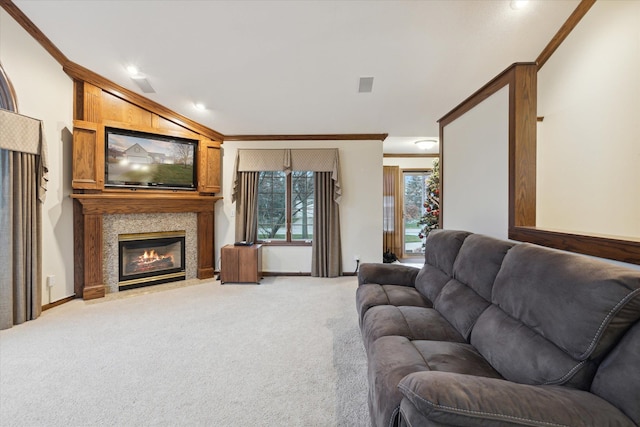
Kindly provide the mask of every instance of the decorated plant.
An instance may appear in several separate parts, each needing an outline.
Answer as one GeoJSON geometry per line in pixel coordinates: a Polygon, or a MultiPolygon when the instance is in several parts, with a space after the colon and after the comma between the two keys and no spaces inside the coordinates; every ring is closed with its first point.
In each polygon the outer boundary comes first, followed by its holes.
{"type": "Polygon", "coordinates": [[[427,180],[425,189],[426,195],[424,205],[424,212],[418,223],[418,225],[422,226],[418,236],[420,239],[424,239],[432,230],[438,228],[439,224],[440,210],[439,170],[439,160],[435,160],[433,166],[433,171],[427,180]]]}

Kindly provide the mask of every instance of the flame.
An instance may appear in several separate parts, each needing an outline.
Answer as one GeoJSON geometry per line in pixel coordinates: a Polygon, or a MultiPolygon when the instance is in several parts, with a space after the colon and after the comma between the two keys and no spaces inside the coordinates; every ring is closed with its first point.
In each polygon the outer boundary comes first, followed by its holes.
{"type": "Polygon", "coordinates": [[[155,250],[146,251],[146,249],[144,253],[141,258],[145,261],[150,261],[159,260],[167,257],[163,255],[159,255],[155,250]]]}

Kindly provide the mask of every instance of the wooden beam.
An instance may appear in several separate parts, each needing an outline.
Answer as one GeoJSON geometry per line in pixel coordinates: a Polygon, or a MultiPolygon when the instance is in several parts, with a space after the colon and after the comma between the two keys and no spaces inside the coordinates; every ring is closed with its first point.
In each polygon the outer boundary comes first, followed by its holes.
{"type": "Polygon", "coordinates": [[[594,4],[596,0],[582,0],[581,2],[547,45],[540,54],[536,60],[537,65],[539,71],[542,67],[571,32],[594,4]]]}
{"type": "Polygon", "coordinates": [[[69,60],[34,23],[10,0],[0,0],[0,6],[19,24],[62,66],[69,60]]]}

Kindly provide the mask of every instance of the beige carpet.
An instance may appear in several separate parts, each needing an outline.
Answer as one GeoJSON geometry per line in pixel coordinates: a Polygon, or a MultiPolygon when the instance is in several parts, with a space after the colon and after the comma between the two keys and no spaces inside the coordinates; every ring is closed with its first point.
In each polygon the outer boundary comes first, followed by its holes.
{"type": "Polygon", "coordinates": [[[219,281],[188,282],[186,286],[164,285],[131,291],[95,302],[76,300],[47,311],[38,319],[0,332],[0,426],[179,426],[367,426],[369,421],[366,405],[366,360],[358,329],[355,303],[356,277],[325,279],[293,277],[268,277],[259,285],[220,285],[219,281]]]}

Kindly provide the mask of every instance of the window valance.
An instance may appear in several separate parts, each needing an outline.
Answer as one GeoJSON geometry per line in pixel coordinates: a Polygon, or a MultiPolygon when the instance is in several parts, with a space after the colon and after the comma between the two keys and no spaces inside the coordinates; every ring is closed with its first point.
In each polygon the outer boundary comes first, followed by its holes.
{"type": "Polygon", "coordinates": [[[45,195],[48,178],[47,148],[44,136],[43,125],[41,121],[6,110],[0,108],[0,149],[11,151],[30,153],[39,156],[38,169],[38,178],[39,182],[38,195],[39,200],[44,202],[45,195]]]}
{"type": "Polygon", "coordinates": [[[339,165],[339,156],[338,149],[240,149],[237,153],[235,165],[234,184],[232,201],[235,202],[238,190],[238,173],[245,172],[274,171],[283,171],[287,174],[294,171],[332,172],[332,179],[335,183],[334,200],[339,204],[341,196],[341,192],[339,165]]]}

